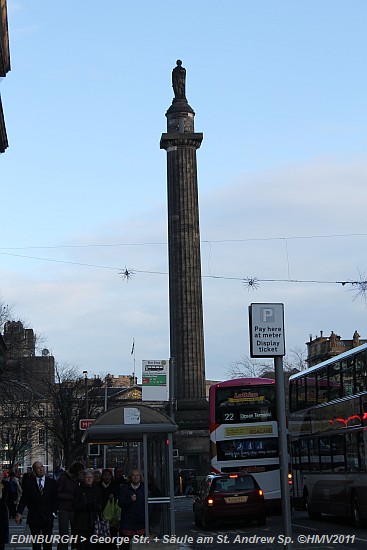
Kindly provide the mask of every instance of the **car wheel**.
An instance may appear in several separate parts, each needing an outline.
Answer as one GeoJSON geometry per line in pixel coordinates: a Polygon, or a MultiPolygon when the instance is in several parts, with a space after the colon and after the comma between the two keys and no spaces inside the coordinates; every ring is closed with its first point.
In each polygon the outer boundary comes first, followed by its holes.
{"type": "Polygon", "coordinates": [[[356,528],[360,528],[362,526],[361,525],[360,505],[358,496],[354,493],[352,497],[351,508],[352,518],[353,524],[356,528]]]}
{"type": "Polygon", "coordinates": [[[257,525],[260,526],[265,526],[266,524],[266,516],[264,513],[262,516],[258,517],[256,521],[257,521],[257,525]]]}
{"type": "Polygon", "coordinates": [[[321,514],[312,510],[311,505],[310,498],[308,494],[308,492],[306,492],[304,496],[304,501],[306,510],[308,514],[309,519],[315,520],[320,518],[321,514]]]}

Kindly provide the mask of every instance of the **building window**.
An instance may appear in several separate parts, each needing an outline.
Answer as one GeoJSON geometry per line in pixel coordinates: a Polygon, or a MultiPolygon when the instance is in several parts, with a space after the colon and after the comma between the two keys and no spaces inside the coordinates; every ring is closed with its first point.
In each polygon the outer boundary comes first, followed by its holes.
{"type": "Polygon", "coordinates": [[[21,443],[22,445],[26,445],[28,441],[28,431],[26,427],[25,429],[21,429],[21,443]]]}
{"type": "Polygon", "coordinates": [[[43,429],[39,429],[39,433],[38,437],[39,441],[38,440],[39,445],[44,445],[45,443],[45,429],[41,428],[43,429]]]}

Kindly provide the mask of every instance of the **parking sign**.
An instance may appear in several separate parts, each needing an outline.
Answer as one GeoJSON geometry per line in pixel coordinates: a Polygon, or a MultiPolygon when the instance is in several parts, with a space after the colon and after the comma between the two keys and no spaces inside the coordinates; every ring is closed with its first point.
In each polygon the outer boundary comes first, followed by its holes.
{"type": "Polygon", "coordinates": [[[284,304],[259,303],[249,305],[250,352],[251,357],[268,357],[285,356],[284,313],[284,304]]]}

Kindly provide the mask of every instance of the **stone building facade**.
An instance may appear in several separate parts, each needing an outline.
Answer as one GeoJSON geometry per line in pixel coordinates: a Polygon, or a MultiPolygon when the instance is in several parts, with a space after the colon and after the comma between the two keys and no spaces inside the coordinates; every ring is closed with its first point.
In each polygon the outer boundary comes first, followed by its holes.
{"type": "Polygon", "coordinates": [[[0,335],[0,375],[4,372],[5,362],[6,345],[3,338],[1,334],[0,335]]]}
{"type": "Polygon", "coordinates": [[[51,414],[50,388],[54,383],[54,358],[46,349],[38,356],[36,350],[36,338],[33,329],[25,329],[21,321],[7,321],[4,326],[3,341],[5,345],[5,350],[0,377],[1,392],[0,401],[0,452],[3,462],[12,461],[16,456],[16,462],[22,470],[37,460],[41,461],[51,469],[53,462],[53,435],[45,428],[46,420],[51,414]]]}
{"type": "Polygon", "coordinates": [[[329,337],[325,337],[322,330],[320,332],[320,336],[314,338],[310,334],[310,340],[306,343],[308,352],[308,356],[306,360],[308,367],[311,367],[335,356],[341,353],[345,352],[358,346],[367,343],[367,340],[361,339],[359,333],[355,331],[351,340],[342,340],[340,336],[336,334],[332,331],[329,337]]]}
{"type": "MultiPolygon", "coordinates": [[[[6,0],[0,0],[0,82],[10,70],[10,59],[9,42],[8,31],[7,8],[7,4],[6,0]]],[[[8,146],[8,143],[3,110],[0,95],[0,153],[3,153],[8,146]]]]}

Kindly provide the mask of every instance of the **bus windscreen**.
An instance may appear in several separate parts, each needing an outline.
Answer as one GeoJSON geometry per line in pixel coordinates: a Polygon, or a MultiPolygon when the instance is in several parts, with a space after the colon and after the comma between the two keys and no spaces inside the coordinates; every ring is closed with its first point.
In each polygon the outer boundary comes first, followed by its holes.
{"type": "Polygon", "coordinates": [[[242,423],[249,423],[269,421],[276,421],[276,405],[275,386],[252,386],[250,389],[248,386],[243,388],[239,387],[226,387],[218,388],[216,394],[216,407],[215,405],[216,422],[221,424],[242,423]]]}

